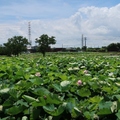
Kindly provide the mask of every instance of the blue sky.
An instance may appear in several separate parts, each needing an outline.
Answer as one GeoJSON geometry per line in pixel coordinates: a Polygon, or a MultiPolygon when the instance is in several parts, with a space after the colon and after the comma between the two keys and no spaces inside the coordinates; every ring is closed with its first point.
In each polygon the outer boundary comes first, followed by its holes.
{"type": "Polygon", "coordinates": [[[20,19],[32,20],[37,19],[55,19],[66,18],[70,16],[76,12],[80,7],[94,6],[99,7],[111,7],[117,5],[119,2],[119,0],[0,0],[0,14],[1,22],[12,21],[16,21],[20,19]]]}
{"type": "Polygon", "coordinates": [[[120,4],[119,0],[0,0],[0,34],[1,32],[0,39],[0,44],[1,44],[7,41],[7,39],[15,35],[21,35],[27,37],[28,37],[28,23],[30,20],[31,24],[31,38],[34,44],[34,39],[45,33],[46,34],[55,36],[57,41],[58,41],[56,46],[60,46],[63,44],[66,46],[80,46],[81,42],[80,44],[81,35],[84,34],[87,38],[89,42],[88,46],[102,46],[107,45],[112,42],[120,42],[119,38],[120,26],[115,24],[118,24],[120,20],[120,4]]]}

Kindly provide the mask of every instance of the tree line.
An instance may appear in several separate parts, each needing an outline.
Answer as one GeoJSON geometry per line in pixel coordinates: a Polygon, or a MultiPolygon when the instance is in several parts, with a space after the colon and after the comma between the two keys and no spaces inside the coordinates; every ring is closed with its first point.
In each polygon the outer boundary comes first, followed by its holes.
{"type": "MultiPolygon", "coordinates": [[[[26,38],[22,36],[13,36],[12,38],[8,38],[8,41],[2,45],[0,45],[0,55],[4,55],[11,56],[13,55],[18,56],[23,52],[27,52],[28,49],[26,48],[31,45],[30,44],[27,38],[26,38]]],[[[55,44],[56,44],[56,41],[54,36],[49,37],[47,34],[44,34],[42,35],[38,38],[35,39],[35,43],[37,43],[37,48],[36,52],[40,52],[44,55],[42,56],[45,56],[45,54],[48,50],[49,52],[51,48],[50,49],[50,45],[55,44]]],[[[87,46],[83,46],[83,48],[75,48],[75,51],[82,51],[97,52],[120,52],[120,43],[112,43],[107,46],[104,46],[100,48],[87,48],[87,46]]],[[[65,49],[64,50],[65,52],[65,49]]]]}
{"type": "MultiPolygon", "coordinates": [[[[99,48],[99,47],[94,48],[90,47],[86,49],[86,51],[93,52],[120,52],[120,43],[111,43],[107,46],[103,46],[99,48]]],[[[85,50],[84,47],[83,50],[85,50]]]]}
{"type": "MultiPolygon", "coordinates": [[[[27,38],[26,38],[22,36],[15,36],[11,38],[9,38],[7,42],[0,46],[0,55],[4,55],[13,56],[11,55],[19,56],[19,54],[21,54],[23,52],[27,52],[28,49],[26,48],[31,45],[30,44],[30,43],[27,38]]],[[[38,38],[35,39],[35,41],[38,45],[37,46],[37,51],[42,53],[43,55],[44,57],[46,52],[48,49],[49,49],[51,44],[55,44],[56,42],[56,41],[54,36],[49,37],[47,34],[44,34],[42,35],[38,38]]]]}

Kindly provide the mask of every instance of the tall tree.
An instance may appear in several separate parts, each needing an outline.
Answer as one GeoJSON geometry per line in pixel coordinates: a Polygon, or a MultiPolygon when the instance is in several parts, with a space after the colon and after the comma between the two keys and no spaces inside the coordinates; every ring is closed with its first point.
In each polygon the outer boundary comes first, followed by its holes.
{"type": "Polygon", "coordinates": [[[9,55],[14,54],[12,55],[18,56],[22,51],[26,51],[27,49],[27,45],[29,45],[30,44],[27,39],[22,36],[15,36],[11,38],[9,38],[7,43],[4,43],[4,47],[5,46],[7,50],[7,54],[9,55]]]}
{"type": "Polygon", "coordinates": [[[38,45],[39,50],[43,55],[45,58],[45,53],[47,52],[50,47],[51,44],[56,44],[56,41],[54,36],[49,37],[47,34],[45,34],[41,35],[38,39],[37,37],[35,42],[39,44],[38,45]]]}

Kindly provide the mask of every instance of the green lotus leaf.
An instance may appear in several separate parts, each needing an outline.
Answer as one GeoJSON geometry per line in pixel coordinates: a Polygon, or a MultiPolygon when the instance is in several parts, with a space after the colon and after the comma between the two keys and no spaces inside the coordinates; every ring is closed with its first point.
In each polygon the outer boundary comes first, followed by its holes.
{"type": "Polygon", "coordinates": [[[111,108],[113,104],[113,102],[109,101],[108,102],[102,101],[99,103],[99,109],[97,114],[100,115],[107,115],[112,113],[111,108]]]}
{"type": "Polygon", "coordinates": [[[75,106],[72,110],[71,114],[72,116],[72,118],[76,118],[81,115],[81,111],[76,107],[75,106]]]}
{"type": "Polygon", "coordinates": [[[8,93],[10,89],[8,88],[3,88],[5,89],[1,89],[0,92],[1,94],[8,93]]]}
{"type": "Polygon", "coordinates": [[[119,120],[120,118],[120,110],[118,110],[118,113],[117,111],[116,115],[118,118],[119,120]]]}
{"type": "Polygon", "coordinates": [[[63,81],[59,84],[63,87],[67,87],[66,86],[70,85],[71,82],[66,80],[67,81],[63,81]]]}
{"type": "Polygon", "coordinates": [[[28,117],[27,116],[23,116],[22,119],[23,120],[28,120],[28,117]]]}
{"type": "Polygon", "coordinates": [[[38,100],[37,100],[33,102],[32,101],[32,106],[36,107],[40,106],[44,106],[48,103],[46,103],[46,98],[45,97],[47,96],[42,96],[44,97],[39,97],[38,100]]]}
{"type": "Polygon", "coordinates": [[[56,110],[54,104],[48,104],[50,105],[43,106],[43,108],[44,110],[50,112],[48,113],[53,112],[56,110]]]}
{"type": "Polygon", "coordinates": [[[22,98],[24,99],[29,103],[36,101],[36,99],[32,97],[27,95],[23,95],[22,98]]]}
{"type": "Polygon", "coordinates": [[[33,93],[37,95],[43,96],[46,95],[47,95],[51,92],[49,90],[44,87],[42,87],[34,89],[33,93]]]}
{"type": "Polygon", "coordinates": [[[87,88],[82,88],[78,90],[77,89],[77,94],[82,97],[89,97],[91,94],[90,90],[87,88]]]}
{"type": "Polygon", "coordinates": [[[65,109],[64,105],[60,105],[57,107],[56,108],[53,104],[49,104],[51,105],[43,106],[43,109],[49,114],[53,116],[57,116],[61,115],[64,111],[65,109]]]}
{"type": "Polygon", "coordinates": [[[92,103],[98,103],[104,98],[99,96],[95,96],[91,98],[89,98],[89,101],[92,103]]]}
{"type": "Polygon", "coordinates": [[[62,92],[62,89],[60,85],[58,84],[52,84],[53,88],[57,91],[62,92]]]}
{"type": "Polygon", "coordinates": [[[72,68],[72,67],[67,69],[70,71],[78,71],[79,69],[79,67],[74,67],[72,68]]]}
{"type": "Polygon", "coordinates": [[[46,102],[49,104],[58,104],[62,103],[62,101],[60,97],[56,94],[53,94],[51,93],[47,95],[46,98],[46,102]]]}
{"type": "Polygon", "coordinates": [[[16,115],[22,112],[23,112],[24,108],[23,106],[13,106],[13,107],[6,109],[6,113],[10,115],[16,115]]]}

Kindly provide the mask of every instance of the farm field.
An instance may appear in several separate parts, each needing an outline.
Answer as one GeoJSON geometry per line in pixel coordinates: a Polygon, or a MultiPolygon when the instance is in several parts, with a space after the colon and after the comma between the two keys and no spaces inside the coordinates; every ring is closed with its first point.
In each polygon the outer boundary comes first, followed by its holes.
{"type": "Polygon", "coordinates": [[[47,53],[46,57],[44,57],[40,54],[24,54],[17,57],[9,57],[1,56],[0,59],[0,119],[3,120],[120,120],[120,54],[108,53],[83,53],[47,53]]]}

